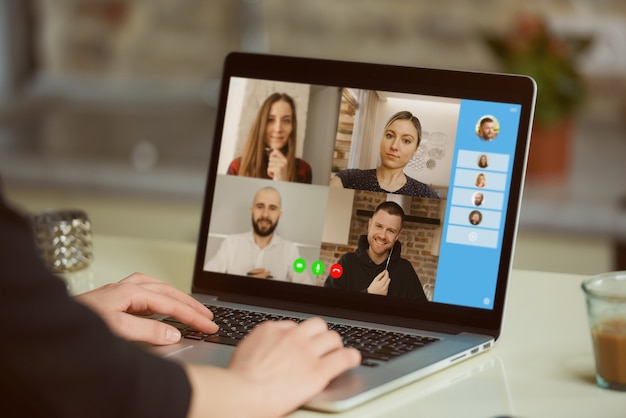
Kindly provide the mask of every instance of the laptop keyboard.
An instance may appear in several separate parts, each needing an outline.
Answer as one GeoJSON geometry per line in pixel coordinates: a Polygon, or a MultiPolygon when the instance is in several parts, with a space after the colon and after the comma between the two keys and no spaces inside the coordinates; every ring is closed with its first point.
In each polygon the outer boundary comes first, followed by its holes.
{"type": "MultiPolygon", "coordinates": [[[[341,324],[328,323],[330,329],[337,331],[341,336],[345,345],[359,350],[362,355],[362,365],[369,366],[374,366],[425,346],[439,340],[436,338],[397,332],[366,328],[341,324]]],[[[235,346],[259,323],[269,320],[291,320],[302,323],[303,319],[298,318],[216,306],[206,305],[215,315],[214,321],[220,328],[216,334],[208,334],[195,330],[171,317],[164,318],[163,321],[178,328],[184,338],[202,341],[219,343],[235,346]]]]}

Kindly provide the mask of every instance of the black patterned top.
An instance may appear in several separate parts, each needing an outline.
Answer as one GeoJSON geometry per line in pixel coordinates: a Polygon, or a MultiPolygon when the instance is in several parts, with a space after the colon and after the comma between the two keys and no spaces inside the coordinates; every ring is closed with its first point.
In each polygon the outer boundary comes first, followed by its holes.
{"type": "Polygon", "coordinates": [[[346,169],[337,174],[345,188],[385,193],[392,193],[412,196],[439,199],[438,195],[431,187],[408,176],[406,176],[407,181],[400,189],[393,191],[384,190],[380,185],[377,178],[376,169],[363,170],[359,169],[346,169]]]}

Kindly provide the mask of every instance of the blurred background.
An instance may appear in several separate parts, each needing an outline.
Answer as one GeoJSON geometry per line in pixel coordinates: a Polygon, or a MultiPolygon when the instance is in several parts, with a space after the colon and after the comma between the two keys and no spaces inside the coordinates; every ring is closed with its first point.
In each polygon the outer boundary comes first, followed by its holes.
{"type": "Polygon", "coordinates": [[[418,66],[484,71],[535,72],[547,116],[536,124],[524,198],[514,267],[586,274],[626,267],[626,3],[622,0],[528,0],[522,3],[515,0],[327,0],[305,1],[269,0],[0,0],[0,172],[6,196],[28,212],[52,208],[78,207],[89,212],[95,234],[190,241],[196,240],[213,128],[216,99],[222,62],[228,52],[237,50],[418,66]],[[559,137],[566,141],[541,150],[559,137]],[[548,139],[538,138],[546,130],[548,139]],[[547,155],[547,165],[539,160],[547,155]]]}

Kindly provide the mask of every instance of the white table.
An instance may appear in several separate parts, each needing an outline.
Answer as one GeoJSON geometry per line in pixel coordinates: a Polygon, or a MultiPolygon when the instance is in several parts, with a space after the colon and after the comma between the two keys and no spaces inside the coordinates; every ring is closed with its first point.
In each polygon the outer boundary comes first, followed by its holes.
{"type": "MultiPolygon", "coordinates": [[[[359,417],[479,417],[484,418],[508,415],[518,417],[626,417],[626,394],[600,389],[595,385],[592,349],[587,327],[584,299],[580,286],[583,276],[527,271],[514,271],[510,283],[503,334],[492,350],[342,414],[322,414],[302,410],[295,412],[294,417],[325,417],[330,418],[359,417]]],[[[190,290],[195,248],[193,243],[159,241],[103,236],[95,236],[94,241],[94,259],[87,281],[93,287],[121,279],[137,270],[165,280],[184,291],[190,290]]]]}

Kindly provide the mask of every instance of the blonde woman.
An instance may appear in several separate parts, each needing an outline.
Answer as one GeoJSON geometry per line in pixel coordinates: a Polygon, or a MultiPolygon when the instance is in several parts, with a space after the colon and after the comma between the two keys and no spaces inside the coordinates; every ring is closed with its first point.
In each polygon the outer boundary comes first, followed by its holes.
{"type": "Polygon", "coordinates": [[[475,186],[480,188],[484,188],[486,184],[486,177],[484,173],[479,173],[476,177],[475,186]]]}
{"type": "Polygon", "coordinates": [[[422,132],[420,120],[408,111],[402,111],[395,114],[390,118],[385,126],[379,149],[381,163],[377,168],[368,170],[354,169],[344,170],[336,175],[331,181],[331,186],[372,191],[384,193],[394,193],[420,197],[439,198],[435,191],[428,185],[406,175],[403,170],[417,150],[421,141],[422,132]]]}

